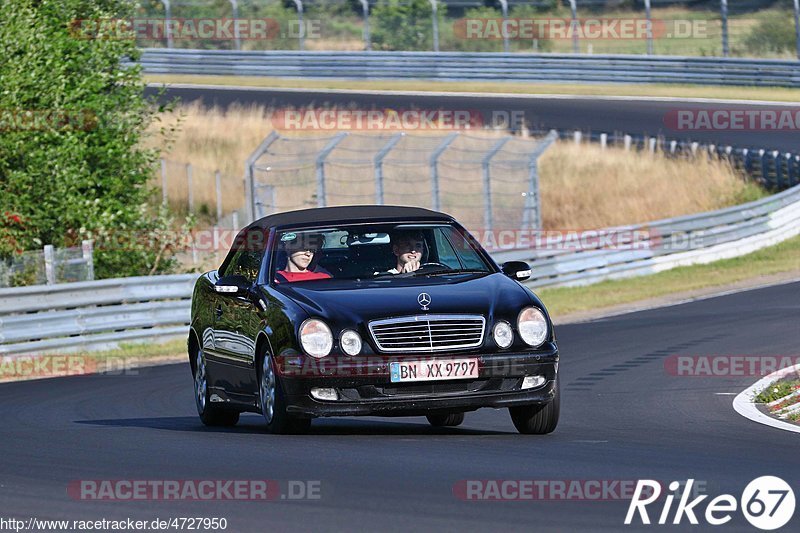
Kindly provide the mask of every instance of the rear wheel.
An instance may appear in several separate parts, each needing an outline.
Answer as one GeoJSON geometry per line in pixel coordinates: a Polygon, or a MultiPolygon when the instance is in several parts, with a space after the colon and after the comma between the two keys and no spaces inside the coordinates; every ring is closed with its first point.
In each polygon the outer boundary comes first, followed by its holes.
{"type": "Polygon", "coordinates": [[[546,404],[540,405],[533,405],[514,407],[510,407],[509,410],[512,420],[517,430],[523,434],[545,434],[553,432],[558,424],[560,409],[560,390],[559,381],[556,379],[555,390],[555,394],[553,400],[546,404]]]}
{"type": "Polygon", "coordinates": [[[430,424],[436,427],[457,426],[464,422],[464,414],[462,411],[461,413],[439,414],[427,415],[426,417],[430,424]]]}
{"type": "Polygon", "coordinates": [[[287,413],[284,393],[279,378],[275,372],[272,358],[268,352],[262,358],[259,374],[259,395],[261,412],[267,424],[267,432],[275,434],[282,434],[301,433],[310,429],[311,419],[302,419],[293,417],[287,413]]]}
{"type": "Polygon", "coordinates": [[[235,411],[226,410],[210,402],[208,388],[206,360],[202,348],[197,348],[195,354],[194,377],[194,388],[197,411],[203,424],[209,426],[233,426],[238,422],[240,413],[235,411]]]}

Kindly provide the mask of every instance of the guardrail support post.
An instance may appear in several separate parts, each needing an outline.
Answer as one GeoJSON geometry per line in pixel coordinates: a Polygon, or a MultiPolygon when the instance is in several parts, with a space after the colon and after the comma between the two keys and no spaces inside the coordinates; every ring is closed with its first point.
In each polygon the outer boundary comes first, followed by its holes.
{"type": "Polygon", "coordinates": [[[624,146],[624,150],[626,151],[630,151],[632,142],[632,137],[629,135],[624,135],[623,140],[624,146]]]}
{"type": "Polygon", "coordinates": [[[324,169],[324,164],[325,160],[331,151],[343,140],[347,137],[348,133],[346,132],[341,132],[334,137],[323,149],[319,154],[315,162],[317,186],[317,203],[318,207],[324,207],[327,205],[326,200],[326,185],[324,169]]]}
{"type": "Polygon", "coordinates": [[[729,57],[729,44],[728,21],[728,4],[727,0],[720,0],[721,21],[722,25],[722,52],[724,57],[729,57]]]}
{"type": "Polygon", "coordinates": [[[441,211],[441,202],[438,169],[438,159],[447,148],[459,135],[457,132],[453,132],[446,137],[444,139],[436,148],[432,153],[429,161],[433,202],[432,209],[437,211],[441,211]]]}
{"type": "Polygon", "coordinates": [[[368,0],[360,0],[362,8],[363,16],[363,38],[365,46],[365,51],[371,51],[371,39],[369,21],[369,5],[368,0]]]}
{"type": "Polygon", "coordinates": [[[281,137],[277,132],[272,131],[248,158],[245,163],[245,194],[247,223],[255,221],[255,200],[255,188],[254,179],[255,163],[268,149],[270,145],[281,137]]]}
{"type": "Polygon", "coordinates": [[[54,249],[53,245],[45,245],[43,249],[44,260],[45,266],[45,270],[46,284],[49,285],[55,284],[55,264],[54,249]]]}
{"type": "Polygon", "coordinates": [[[647,55],[653,55],[654,51],[653,42],[653,36],[651,12],[651,0],[644,0],[645,7],[646,23],[647,55]]]}
{"type": "Polygon", "coordinates": [[[607,147],[608,138],[608,134],[604,133],[603,132],[600,136],[600,141],[601,149],[605,150],[607,147]]]}
{"type": "Polygon", "coordinates": [[[484,195],[484,231],[491,231],[493,226],[492,202],[491,181],[490,164],[491,160],[503,147],[510,139],[510,137],[506,137],[497,142],[493,146],[482,159],[482,172],[484,195]]]}
{"type": "Polygon", "coordinates": [[[775,169],[776,177],[776,181],[775,183],[777,188],[779,189],[781,188],[783,179],[782,164],[781,158],[779,156],[779,152],[776,150],[772,152],[775,169]]]}
{"type": "Polygon", "coordinates": [[[558,139],[558,134],[555,130],[551,130],[545,138],[539,142],[531,154],[529,158],[528,190],[526,194],[525,205],[523,213],[523,217],[522,228],[527,230],[542,229],[541,202],[539,183],[538,162],[539,157],[558,139]]]}
{"type": "Polygon", "coordinates": [[[299,50],[304,51],[304,42],[305,30],[303,18],[303,14],[304,8],[302,0],[293,0],[296,7],[298,17],[299,41],[299,50]]]}
{"type": "Polygon", "coordinates": [[[577,5],[576,0],[569,0],[571,12],[571,28],[573,35],[572,41],[573,43],[573,53],[579,53],[580,51],[578,36],[578,32],[577,9],[577,5]]]}
{"type": "Polygon", "coordinates": [[[376,194],[376,203],[379,205],[383,205],[384,201],[384,191],[383,160],[397,143],[405,136],[405,132],[399,132],[392,137],[376,154],[374,160],[374,170],[376,194]]]}
{"type": "Polygon", "coordinates": [[[94,279],[93,245],[93,240],[83,240],[81,245],[82,253],[82,258],[86,264],[87,276],[87,281],[93,281],[94,279]]]}
{"type": "Polygon", "coordinates": [[[432,8],[432,22],[433,44],[433,51],[439,52],[439,39],[438,16],[438,9],[437,0],[429,0],[432,8]]]}

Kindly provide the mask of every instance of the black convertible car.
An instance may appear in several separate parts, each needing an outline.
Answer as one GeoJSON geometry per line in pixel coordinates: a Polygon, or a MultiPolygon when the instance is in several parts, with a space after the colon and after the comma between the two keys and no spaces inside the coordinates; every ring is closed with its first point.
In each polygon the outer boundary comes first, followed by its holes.
{"type": "Polygon", "coordinates": [[[349,206],[292,211],[265,217],[242,229],[219,270],[203,274],[194,287],[188,347],[197,407],[202,422],[208,425],[234,425],[245,410],[263,414],[270,432],[280,433],[306,431],[315,417],[359,415],[396,416],[426,416],[433,426],[456,426],[463,421],[464,413],[483,407],[508,408],[514,425],[522,433],[544,434],[555,430],[559,416],[558,351],[551,321],[540,299],[518,282],[531,276],[528,264],[509,261],[500,268],[463,227],[446,214],[419,208],[388,206],[349,206]]]}

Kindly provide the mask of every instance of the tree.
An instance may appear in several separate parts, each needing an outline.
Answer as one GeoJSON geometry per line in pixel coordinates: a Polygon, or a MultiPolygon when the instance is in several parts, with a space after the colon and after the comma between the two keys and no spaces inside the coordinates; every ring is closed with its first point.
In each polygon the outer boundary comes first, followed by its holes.
{"type": "Polygon", "coordinates": [[[144,84],[138,67],[125,62],[139,56],[134,40],[113,28],[110,19],[133,16],[135,4],[125,0],[4,0],[0,16],[0,137],[0,213],[11,212],[25,221],[24,227],[15,228],[15,241],[25,248],[43,244],[69,246],[89,237],[107,244],[98,246],[95,259],[97,277],[134,275],[170,269],[170,261],[156,261],[158,249],[151,241],[153,233],[164,227],[164,219],[147,204],[152,192],[147,184],[153,174],[157,153],[142,147],[141,139],[158,109],[143,97],[144,84]]]}
{"type": "MultiPolygon", "coordinates": [[[[373,41],[378,49],[411,51],[420,50],[432,50],[433,41],[432,18],[432,6],[429,0],[381,0],[373,9],[372,18],[375,22],[375,29],[372,36],[373,41]]],[[[440,27],[444,22],[446,5],[440,1],[438,8],[438,18],[440,27]]]]}

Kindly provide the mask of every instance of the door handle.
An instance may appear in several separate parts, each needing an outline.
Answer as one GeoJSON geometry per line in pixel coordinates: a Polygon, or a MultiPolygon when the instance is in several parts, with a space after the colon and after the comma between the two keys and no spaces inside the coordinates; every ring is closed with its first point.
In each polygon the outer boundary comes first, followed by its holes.
{"type": "Polygon", "coordinates": [[[218,304],[216,308],[216,318],[221,318],[221,317],[223,313],[222,305],[220,304],[218,304]]]}

